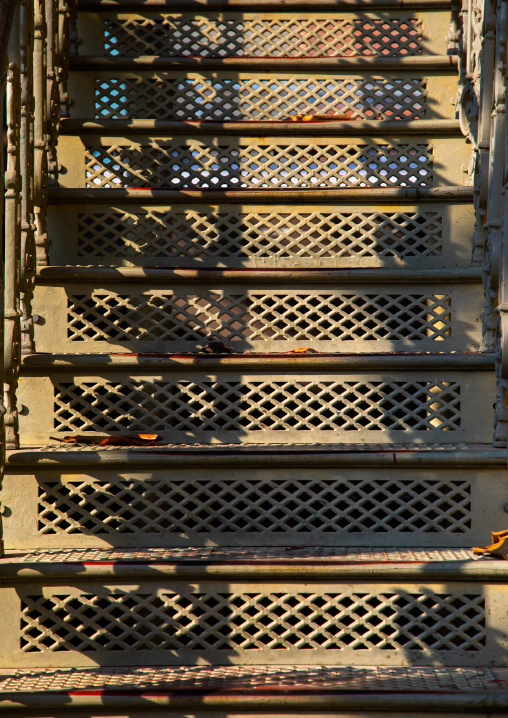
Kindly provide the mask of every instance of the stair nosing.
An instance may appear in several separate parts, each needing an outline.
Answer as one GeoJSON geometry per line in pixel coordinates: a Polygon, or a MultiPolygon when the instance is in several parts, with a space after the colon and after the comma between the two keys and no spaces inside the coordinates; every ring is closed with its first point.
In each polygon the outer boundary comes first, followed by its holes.
{"type": "Polygon", "coordinates": [[[176,578],[183,581],[191,579],[212,580],[255,580],[268,579],[276,581],[304,580],[329,581],[350,580],[383,582],[388,581],[406,582],[423,581],[430,583],[442,581],[476,582],[505,581],[508,577],[508,561],[501,559],[491,559],[479,560],[472,557],[470,560],[397,562],[334,562],[298,563],[295,559],[285,562],[250,563],[204,562],[157,562],[133,563],[110,560],[110,561],[8,563],[0,559],[0,578],[3,584],[26,582],[46,584],[68,580],[74,585],[78,582],[100,581],[119,582],[130,579],[141,581],[163,581],[176,578]]]}
{"type": "Polygon", "coordinates": [[[420,283],[435,283],[441,281],[456,283],[482,283],[482,269],[478,267],[425,269],[413,268],[385,268],[381,267],[369,268],[214,268],[188,267],[97,267],[62,265],[50,265],[40,268],[37,278],[38,284],[52,284],[74,282],[146,282],[170,282],[230,283],[250,281],[255,286],[261,283],[278,283],[307,282],[313,284],[330,283],[349,284],[420,283]]]}
{"type": "Polygon", "coordinates": [[[463,692],[416,691],[398,692],[360,692],[353,694],[342,691],[317,693],[290,692],[286,689],[266,694],[261,691],[249,693],[244,691],[239,695],[214,691],[205,696],[160,691],[132,692],[124,689],[113,691],[86,691],[35,693],[27,692],[5,693],[0,701],[0,708],[7,711],[26,710],[31,707],[41,710],[52,708],[68,711],[77,710],[87,707],[99,709],[106,699],[108,709],[140,710],[144,716],[147,710],[176,710],[185,708],[207,710],[224,709],[293,710],[304,710],[325,711],[328,716],[330,710],[361,710],[378,711],[380,703],[384,706],[381,715],[385,715],[386,711],[415,710],[429,710],[429,715],[438,715],[440,710],[457,711],[488,711],[489,717],[498,714],[505,716],[508,709],[508,690],[495,694],[491,691],[463,692]]]}
{"type": "Polygon", "coordinates": [[[352,370],[404,370],[408,372],[437,367],[442,370],[491,371],[495,368],[496,355],[484,352],[470,352],[433,354],[429,353],[413,354],[406,353],[352,354],[341,353],[296,355],[278,354],[233,354],[223,355],[153,353],[96,353],[36,354],[24,355],[20,371],[23,376],[50,371],[68,373],[94,369],[101,373],[129,370],[140,372],[153,370],[178,371],[185,369],[192,372],[207,371],[213,369],[220,371],[242,370],[248,367],[250,371],[259,371],[280,369],[299,371],[317,371],[321,369],[352,370]]]}
{"type": "Polygon", "coordinates": [[[303,188],[298,190],[290,189],[203,189],[137,188],[54,188],[49,190],[49,204],[106,204],[119,203],[150,204],[185,203],[192,204],[224,202],[235,204],[278,204],[283,205],[294,202],[310,201],[339,206],[343,204],[378,204],[394,202],[407,203],[432,202],[456,202],[472,204],[474,195],[474,187],[466,185],[450,185],[441,187],[381,187],[317,189],[303,188]]]}
{"type": "Polygon", "coordinates": [[[106,448],[58,445],[58,447],[25,447],[7,452],[5,470],[7,474],[22,472],[28,467],[51,470],[57,467],[128,467],[130,471],[136,468],[182,467],[202,467],[204,461],[208,467],[282,468],[287,467],[338,467],[343,468],[390,467],[394,469],[408,467],[448,467],[477,469],[481,467],[506,468],[506,450],[487,445],[483,448],[457,448],[452,444],[449,449],[441,448],[435,449],[410,445],[404,449],[387,445],[384,449],[369,449],[367,445],[344,448],[339,445],[261,445],[238,444],[225,447],[221,445],[174,445],[147,447],[111,447],[106,448]]]}
{"type": "Polygon", "coordinates": [[[212,136],[274,136],[283,139],[287,136],[314,136],[335,138],[366,136],[372,139],[388,136],[402,137],[415,135],[425,137],[462,136],[460,122],[454,119],[424,120],[371,120],[296,122],[282,120],[274,121],[227,121],[171,120],[133,119],[129,120],[117,119],[105,120],[81,118],[61,120],[61,135],[81,136],[91,134],[104,136],[121,134],[126,136],[137,134],[156,136],[172,136],[183,135],[187,137],[212,136]]]}
{"type": "Polygon", "coordinates": [[[419,55],[395,57],[376,56],[350,57],[345,56],[304,58],[280,57],[273,58],[265,57],[202,57],[149,55],[132,57],[97,55],[75,55],[70,58],[70,71],[103,70],[117,71],[122,70],[140,71],[185,70],[191,71],[222,70],[273,71],[275,65],[278,70],[297,71],[310,70],[335,71],[381,71],[402,72],[428,70],[434,72],[458,72],[458,55],[419,55]]]}

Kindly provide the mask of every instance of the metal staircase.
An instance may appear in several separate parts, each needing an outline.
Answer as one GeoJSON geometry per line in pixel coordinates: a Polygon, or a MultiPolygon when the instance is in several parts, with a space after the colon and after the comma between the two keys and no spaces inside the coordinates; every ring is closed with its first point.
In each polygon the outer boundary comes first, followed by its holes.
{"type": "Polygon", "coordinates": [[[467,76],[455,49],[459,43],[458,9],[446,0],[302,1],[80,0],[68,81],[70,115],[59,122],[57,155],[47,207],[49,249],[41,242],[32,305],[34,348],[23,357],[17,391],[21,445],[8,453],[2,490],[4,555],[0,562],[4,638],[0,646],[0,709],[12,716],[173,716],[227,718],[313,715],[342,717],[500,715],[508,711],[508,563],[473,556],[471,546],[488,543],[489,532],[507,526],[506,451],[499,428],[505,419],[490,270],[480,243],[481,191],[472,183],[471,146],[455,99],[467,76]],[[125,435],[159,435],[159,444],[142,447],[125,435]]]}

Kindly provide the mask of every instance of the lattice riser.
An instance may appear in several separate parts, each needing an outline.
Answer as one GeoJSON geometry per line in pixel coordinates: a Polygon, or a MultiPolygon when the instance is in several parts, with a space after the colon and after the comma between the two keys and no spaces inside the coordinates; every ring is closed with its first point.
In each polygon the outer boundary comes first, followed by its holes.
{"type": "Polygon", "coordinates": [[[59,156],[63,169],[60,183],[62,187],[117,188],[237,188],[270,188],[409,187],[427,187],[447,184],[464,185],[469,150],[461,137],[447,138],[409,137],[396,140],[384,137],[335,139],[281,138],[202,137],[198,139],[138,137],[126,138],[111,138],[92,135],[81,137],[61,136],[59,143],[59,156]]]}
{"type": "Polygon", "coordinates": [[[307,374],[284,374],[268,369],[269,375],[243,373],[228,370],[223,374],[185,372],[175,364],[178,374],[131,376],[113,372],[104,376],[73,377],[70,373],[52,373],[52,378],[24,377],[21,382],[20,401],[31,408],[23,413],[22,428],[27,443],[46,442],[52,433],[62,436],[69,432],[158,433],[172,443],[306,443],[419,442],[423,443],[468,441],[489,442],[494,393],[489,372],[440,371],[337,375],[317,371],[307,374]],[[36,407],[28,398],[35,395],[39,398],[36,407]]]}
{"type": "Polygon", "coordinates": [[[143,207],[139,205],[101,206],[84,205],[75,207],[63,205],[50,208],[50,230],[53,240],[50,246],[51,264],[164,266],[179,264],[186,266],[269,267],[413,266],[434,268],[468,266],[470,262],[473,219],[471,206],[458,204],[433,203],[420,205],[372,206],[285,206],[183,205],[143,207]]]}
{"type": "Polygon", "coordinates": [[[206,344],[211,336],[218,337],[240,351],[286,351],[304,345],[322,351],[347,351],[360,352],[404,350],[443,351],[479,348],[481,340],[479,323],[475,319],[483,309],[483,288],[479,285],[435,285],[373,285],[353,286],[338,290],[324,286],[302,286],[297,290],[281,287],[277,289],[229,287],[206,288],[199,284],[181,286],[172,291],[154,289],[146,285],[113,285],[98,289],[91,285],[60,287],[38,287],[33,309],[41,319],[35,335],[38,351],[105,352],[115,347],[124,347],[131,351],[195,351],[206,344]]]}
{"type": "Polygon", "coordinates": [[[455,74],[448,77],[401,72],[392,76],[372,77],[371,73],[346,76],[334,74],[285,74],[213,72],[205,73],[102,72],[86,73],[82,71],[71,76],[74,100],[71,115],[76,118],[119,119],[194,120],[279,120],[295,114],[348,115],[351,119],[368,120],[454,119],[455,108],[451,101],[456,85],[455,74]]]}
{"type": "Polygon", "coordinates": [[[502,526],[506,515],[502,508],[507,498],[495,470],[398,468],[340,469],[308,467],[276,470],[237,468],[233,456],[225,468],[181,468],[147,471],[98,470],[76,474],[67,474],[52,470],[38,471],[36,475],[7,475],[4,480],[2,503],[5,508],[4,538],[7,549],[152,546],[302,546],[427,546],[468,547],[483,542],[491,526],[502,526]]]}
{"type": "Polygon", "coordinates": [[[71,587],[63,584],[45,588],[36,581],[2,589],[2,604],[5,608],[0,665],[16,666],[141,665],[216,663],[391,665],[504,665],[507,657],[507,622],[503,586],[450,581],[445,584],[392,583],[355,581],[354,586],[337,580],[320,581],[320,569],[316,567],[316,581],[205,581],[148,581],[103,585],[73,578],[71,587]]]}
{"type": "Polygon", "coordinates": [[[98,14],[80,13],[81,54],[129,57],[143,55],[221,57],[341,57],[407,57],[425,54],[446,54],[446,37],[448,30],[449,12],[406,11],[357,13],[347,12],[324,13],[286,12],[277,9],[277,12],[253,13],[215,12],[210,15],[193,13],[104,13],[98,14]]]}

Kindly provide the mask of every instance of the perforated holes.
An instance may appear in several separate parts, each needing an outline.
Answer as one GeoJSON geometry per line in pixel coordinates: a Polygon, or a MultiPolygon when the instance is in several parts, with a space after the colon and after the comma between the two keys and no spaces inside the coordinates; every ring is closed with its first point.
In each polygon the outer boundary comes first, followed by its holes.
{"type": "Polygon", "coordinates": [[[268,533],[296,537],[310,533],[341,534],[433,533],[460,534],[471,529],[471,486],[467,481],[411,480],[388,480],[282,479],[262,480],[241,478],[205,479],[198,476],[188,480],[125,480],[120,483],[91,479],[62,483],[49,481],[39,486],[38,531],[44,535],[175,534],[186,536],[196,534],[214,537],[219,544],[229,534],[245,533],[255,537],[268,533]]]}
{"type": "Polygon", "coordinates": [[[195,431],[214,432],[220,430],[228,432],[296,431],[300,432],[325,431],[384,431],[388,429],[400,431],[457,430],[460,426],[460,385],[455,382],[392,382],[276,381],[259,380],[242,383],[233,381],[130,382],[122,384],[85,382],[79,385],[64,383],[55,385],[55,405],[54,428],[60,431],[106,431],[139,430],[187,432],[191,436],[195,431]]]}
{"type": "Polygon", "coordinates": [[[432,147],[426,144],[412,143],[361,144],[347,145],[300,142],[268,141],[264,144],[246,143],[242,145],[209,145],[190,139],[187,145],[173,141],[160,141],[147,145],[87,147],[85,168],[86,187],[200,187],[204,188],[237,187],[284,187],[395,186],[425,186],[433,183],[432,147]]]}
{"type": "Polygon", "coordinates": [[[296,209],[291,214],[278,211],[217,213],[192,210],[146,211],[105,209],[101,211],[80,212],[78,216],[78,255],[84,258],[122,257],[135,259],[142,257],[164,258],[168,256],[190,258],[262,257],[266,256],[311,258],[350,257],[434,257],[442,254],[443,217],[437,212],[357,212],[321,211],[303,212],[296,209]]]}
{"type": "Polygon", "coordinates": [[[148,55],[222,57],[233,56],[300,57],[374,55],[390,56],[419,55],[422,50],[422,25],[420,19],[384,18],[365,18],[345,19],[326,17],[308,19],[304,18],[264,17],[253,19],[221,19],[160,14],[149,17],[109,18],[104,20],[104,49],[106,54],[129,56],[148,55]]]}
{"type": "Polygon", "coordinates": [[[46,598],[38,595],[27,596],[22,603],[21,648],[24,652],[69,651],[93,652],[97,651],[188,650],[277,650],[281,651],[318,649],[360,651],[376,649],[442,652],[464,651],[477,652],[485,647],[485,603],[480,594],[456,595],[448,593],[391,591],[384,593],[289,593],[277,590],[264,593],[165,593],[158,595],[138,593],[119,593],[101,596],[92,593],[76,596],[61,594],[46,598]]]}
{"type": "Polygon", "coordinates": [[[382,340],[401,341],[444,340],[449,337],[451,325],[451,299],[446,295],[412,294],[372,294],[297,292],[280,293],[268,290],[261,293],[203,292],[198,294],[174,293],[139,295],[95,292],[91,294],[70,295],[68,299],[68,337],[73,341],[93,340],[192,342],[201,342],[212,333],[230,341],[261,341],[274,340],[323,341],[382,340]]]}
{"type": "Polygon", "coordinates": [[[281,119],[291,114],[305,113],[324,114],[344,114],[361,119],[422,119],[426,111],[426,81],[422,79],[372,79],[350,78],[341,80],[333,78],[287,79],[267,78],[245,79],[210,79],[204,78],[176,80],[159,77],[117,78],[99,78],[95,80],[95,117],[117,119],[138,118],[160,119],[243,120],[281,119]]]}

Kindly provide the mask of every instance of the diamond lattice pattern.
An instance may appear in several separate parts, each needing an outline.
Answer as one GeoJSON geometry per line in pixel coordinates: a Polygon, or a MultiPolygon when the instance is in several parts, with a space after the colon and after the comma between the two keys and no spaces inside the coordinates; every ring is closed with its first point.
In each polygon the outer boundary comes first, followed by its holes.
{"type": "Polygon", "coordinates": [[[486,643],[485,620],[485,602],[480,594],[455,595],[448,593],[391,591],[384,593],[290,593],[277,591],[262,593],[162,593],[158,595],[139,593],[118,593],[107,595],[86,594],[75,596],[64,594],[47,597],[40,595],[27,596],[22,602],[21,647],[24,652],[92,651],[195,650],[302,650],[317,649],[363,651],[370,649],[432,651],[481,651],[486,643]]]}
{"type": "Polygon", "coordinates": [[[112,534],[197,534],[220,537],[225,534],[246,533],[256,536],[268,533],[300,536],[308,533],[341,534],[374,533],[466,533],[471,527],[471,486],[467,481],[455,480],[444,482],[438,480],[286,479],[279,478],[270,480],[239,478],[208,479],[193,475],[192,479],[144,480],[125,479],[120,483],[91,479],[65,483],[49,481],[39,485],[38,530],[40,534],[84,534],[89,535],[112,534]]]}
{"type": "Polygon", "coordinates": [[[104,19],[104,49],[106,54],[128,56],[148,55],[222,57],[232,56],[299,57],[376,55],[389,56],[418,55],[422,50],[422,24],[418,18],[360,18],[346,19],[327,16],[311,18],[280,17],[247,19],[230,17],[222,19],[161,14],[150,17],[108,18],[104,19]]]}
{"type": "Polygon", "coordinates": [[[227,139],[221,139],[221,146],[214,140],[208,144],[201,141],[189,139],[186,144],[176,140],[155,140],[149,145],[116,145],[86,148],[86,187],[145,187],[149,186],[172,187],[257,187],[396,186],[427,185],[432,184],[432,149],[430,145],[411,142],[400,144],[389,141],[384,144],[367,143],[345,144],[318,142],[273,140],[264,142],[239,140],[238,144],[225,144],[227,139]]]}
{"type": "Polygon", "coordinates": [[[85,382],[81,384],[63,383],[55,385],[55,403],[54,428],[58,430],[155,431],[172,430],[191,433],[195,431],[214,432],[218,430],[233,432],[274,430],[280,431],[395,430],[403,431],[454,430],[460,427],[460,387],[458,383],[445,381],[438,383],[422,381],[409,382],[359,381],[344,382],[332,381],[221,381],[132,381],[126,384],[85,382]]]}
{"type": "Polygon", "coordinates": [[[68,296],[67,333],[72,341],[94,340],[192,342],[202,342],[212,334],[230,340],[264,341],[269,340],[341,341],[362,340],[446,340],[451,334],[451,298],[446,295],[418,294],[368,294],[309,291],[278,293],[269,290],[261,293],[250,291],[238,293],[221,292],[137,294],[118,294],[106,291],[68,296]]]}
{"type": "Polygon", "coordinates": [[[442,215],[438,212],[360,212],[322,211],[303,212],[295,208],[294,213],[277,211],[249,212],[234,211],[223,213],[193,210],[146,211],[106,209],[99,211],[81,212],[78,217],[78,253],[80,257],[155,258],[177,257],[188,258],[271,257],[329,258],[334,257],[434,257],[442,254],[442,215]]]}
{"type": "Polygon", "coordinates": [[[425,115],[426,82],[421,79],[370,79],[303,78],[210,79],[204,78],[174,79],[161,77],[97,78],[95,84],[95,116],[99,118],[118,119],[137,118],[162,119],[241,120],[281,119],[291,114],[344,114],[361,119],[422,119],[425,115]]]}

